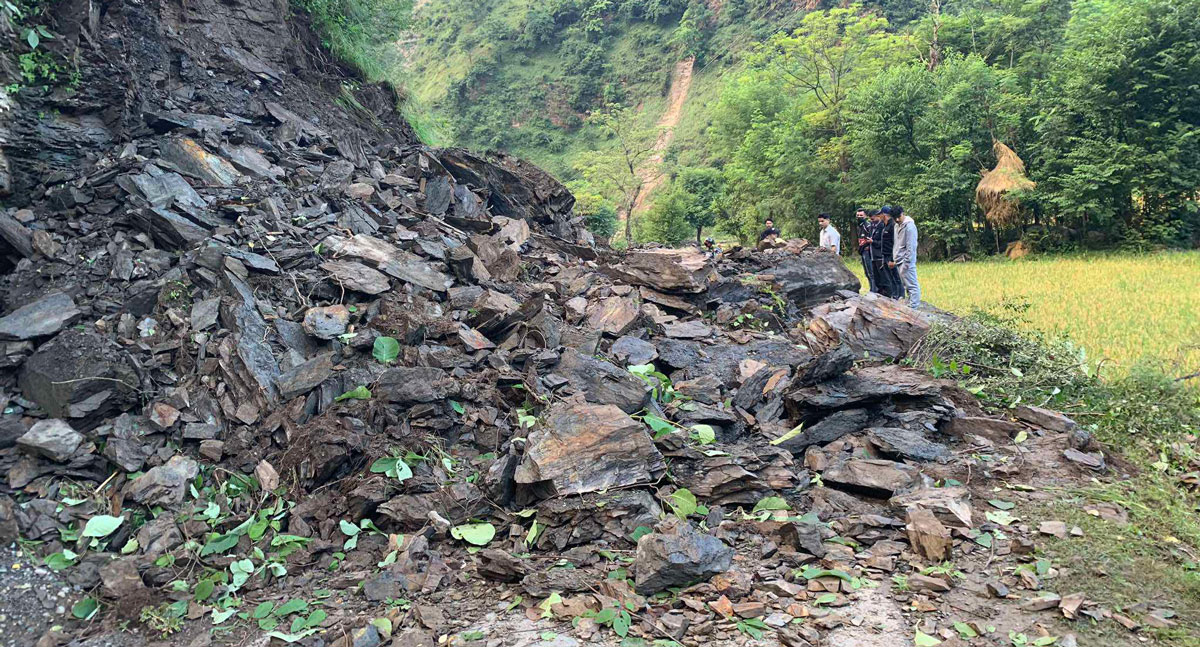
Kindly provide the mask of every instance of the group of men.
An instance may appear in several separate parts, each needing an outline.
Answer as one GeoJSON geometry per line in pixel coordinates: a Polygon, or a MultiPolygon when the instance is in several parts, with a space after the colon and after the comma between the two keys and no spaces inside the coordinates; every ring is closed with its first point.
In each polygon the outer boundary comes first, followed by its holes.
{"type": "MultiPolygon", "coordinates": [[[[915,223],[900,206],[884,206],[878,210],[858,209],[856,213],[859,231],[857,248],[871,291],[895,299],[906,299],[909,306],[918,307],[921,302],[921,291],[916,272],[918,233],[915,223]]],[[[817,218],[821,229],[819,246],[841,255],[841,235],[830,221],[829,215],[823,213],[817,218]]],[[[779,232],[768,219],[766,232],[779,232]]]]}

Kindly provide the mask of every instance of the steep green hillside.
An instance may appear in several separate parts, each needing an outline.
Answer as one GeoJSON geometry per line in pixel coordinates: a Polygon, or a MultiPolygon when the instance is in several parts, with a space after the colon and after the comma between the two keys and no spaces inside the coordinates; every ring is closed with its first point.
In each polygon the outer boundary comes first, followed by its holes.
{"type": "Polygon", "coordinates": [[[427,0],[413,10],[411,31],[400,46],[405,63],[402,79],[420,110],[435,124],[439,142],[507,150],[531,159],[567,180],[576,176],[572,163],[580,152],[605,147],[608,137],[585,121],[589,113],[611,103],[633,107],[640,125],[652,128],[663,114],[675,64],[686,57],[697,56],[697,71],[679,128],[690,135],[676,139],[683,150],[698,144],[707,116],[702,107],[716,99],[722,74],[737,62],[742,49],[771,33],[794,25],[799,14],[792,3],[762,0],[733,0],[703,3],[684,0],[558,0],[546,3],[529,0],[491,0],[466,4],[451,0],[427,0]],[[698,110],[693,96],[707,97],[698,110]]]}

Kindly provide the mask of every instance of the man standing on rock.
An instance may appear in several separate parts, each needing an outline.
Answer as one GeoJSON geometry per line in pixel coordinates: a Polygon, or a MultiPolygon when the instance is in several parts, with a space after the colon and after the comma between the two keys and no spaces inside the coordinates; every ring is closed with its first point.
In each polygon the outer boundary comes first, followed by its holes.
{"type": "Polygon", "coordinates": [[[878,292],[876,282],[876,276],[871,257],[871,232],[874,223],[869,219],[866,209],[858,209],[855,215],[858,223],[858,239],[857,250],[862,262],[864,273],[868,281],[870,292],[878,292]]]}
{"type": "Polygon", "coordinates": [[[894,234],[893,261],[892,266],[896,268],[903,284],[909,307],[916,308],[921,304],[921,293],[916,270],[918,239],[918,232],[914,221],[906,214],[899,205],[893,208],[893,215],[896,221],[894,234]]]}
{"type": "Polygon", "coordinates": [[[820,236],[819,243],[821,248],[830,250],[837,255],[841,256],[840,245],[840,234],[835,227],[831,224],[829,214],[825,213],[821,213],[818,217],[818,221],[820,226],[820,236]]]}

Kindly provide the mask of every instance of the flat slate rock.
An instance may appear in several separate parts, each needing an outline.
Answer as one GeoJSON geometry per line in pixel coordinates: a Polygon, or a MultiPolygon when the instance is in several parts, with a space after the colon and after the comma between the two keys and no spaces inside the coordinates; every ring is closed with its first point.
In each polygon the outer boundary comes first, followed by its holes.
{"type": "Polygon", "coordinates": [[[42,456],[59,463],[66,462],[71,458],[85,440],[83,435],[72,428],[66,421],[59,419],[50,419],[37,422],[23,435],[15,443],[26,452],[38,456],[42,456]]]}
{"type": "Polygon", "coordinates": [[[634,413],[648,405],[651,388],[638,377],[605,361],[584,355],[568,347],[563,353],[554,371],[565,377],[576,391],[582,393],[588,402],[599,404],[609,404],[617,406],[624,413],[634,413]]]}
{"type": "Polygon", "coordinates": [[[0,340],[26,340],[50,336],[56,334],[82,314],[70,296],[62,292],[54,292],[21,307],[0,319],[0,340]]]}
{"type": "Polygon", "coordinates": [[[391,288],[390,282],[386,275],[361,263],[352,261],[329,261],[319,265],[322,269],[328,272],[339,282],[352,290],[372,295],[384,293],[391,288]]]}
{"type": "Polygon", "coordinates": [[[523,461],[516,470],[515,480],[517,484],[531,486],[540,493],[557,496],[585,493],[652,482],[665,468],[664,458],[655,447],[644,425],[630,417],[616,406],[576,403],[555,405],[549,410],[543,427],[530,432],[523,461]]]}

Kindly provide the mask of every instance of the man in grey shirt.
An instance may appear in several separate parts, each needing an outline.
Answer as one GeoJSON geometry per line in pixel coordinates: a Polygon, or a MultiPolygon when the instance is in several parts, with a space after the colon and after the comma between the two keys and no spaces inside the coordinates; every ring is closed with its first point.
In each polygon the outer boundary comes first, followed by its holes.
{"type": "Polygon", "coordinates": [[[906,293],[909,307],[917,308],[921,302],[921,292],[916,270],[918,239],[917,227],[911,217],[904,213],[902,207],[896,206],[892,208],[895,221],[893,255],[893,267],[897,268],[906,293]]]}

